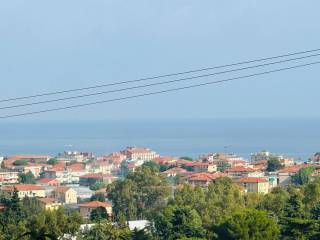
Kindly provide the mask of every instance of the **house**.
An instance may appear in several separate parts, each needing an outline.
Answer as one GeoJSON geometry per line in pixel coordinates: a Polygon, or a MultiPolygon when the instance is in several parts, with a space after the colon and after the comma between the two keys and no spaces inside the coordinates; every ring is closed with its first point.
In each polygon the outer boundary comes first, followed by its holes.
{"type": "Polygon", "coordinates": [[[193,171],[198,172],[210,172],[210,173],[218,171],[217,170],[217,165],[212,164],[207,162],[192,162],[185,164],[186,167],[190,167],[193,171]]]}
{"type": "Polygon", "coordinates": [[[255,193],[261,193],[265,194],[268,193],[269,189],[269,182],[268,180],[264,178],[250,177],[243,177],[245,178],[240,178],[240,179],[236,181],[239,185],[244,187],[246,192],[255,193]]]}
{"type": "Polygon", "coordinates": [[[176,167],[169,169],[161,173],[167,176],[165,177],[173,177],[178,176],[191,174],[193,172],[188,171],[185,169],[179,167],[176,167]]]}
{"type": "Polygon", "coordinates": [[[61,208],[62,204],[58,202],[57,201],[55,198],[40,198],[38,199],[39,203],[40,207],[41,207],[45,210],[57,210],[60,206],[61,208]]]}
{"type": "Polygon", "coordinates": [[[186,179],[188,183],[193,185],[208,186],[210,183],[218,178],[223,177],[228,177],[228,174],[219,172],[213,173],[203,172],[200,172],[192,174],[191,175],[186,178],[186,179]]]}
{"type": "Polygon", "coordinates": [[[57,179],[53,178],[42,178],[37,181],[37,183],[41,186],[47,187],[49,186],[53,187],[57,187],[61,184],[60,183],[57,179]]]}
{"type": "Polygon", "coordinates": [[[110,219],[112,216],[112,204],[109,202],[91,201],[93,202],[89,202],[85,203],[79,205],[80,209],[80,215],[84,218],[89,218],[92,211],[93,210],[99,207],[101,207],[105,208],[110,219]]]}
{"type": "Polygon", "coordinates": [[[298,164],[296,165],[290,166],[282,169],[278,171],[278,184],[281,186],[286,186],[290,184],[291,183],[291,179],[293,175],[294,175],[301,169],[310,166],[314,166],[310,164],[298,164]]]}
{"type": "Polygon", "coordinates": [[[89,186],[93,185],[98,182],[109,184],[116,180],[117,178],[109,174],[97,173],[89,173],[84,175],[79,178],[79,184],[83,186],[89,186]]]}
{"type": "Polygon", "coordinates": [[[160,165],[174,165],[174,163],[178,160],[174,157],[168,156],[160,156],[155,158],[152,160],[160,165]]]}
{"type": "Polygon", "coordinates": [[[12,185],[2,186],[1,191],[9,194],[12,195],[15,189],[18,191],[18,195],[20,199],[23,199],[25,197],[45,197],[45,189],[42,187],[37,185],[31,184],[18,184],[16,185],[12,185]]]}
{"type": "Polygon", "coordinates": [[[58,202],[66,204],[73,204],[77,203],[77,192],[73,189],[69,187],[58,187],[54,189],[53,194],[54,197],[58,202]]]}
{"type": "Polygon", "coordinates": [[[0,183],[1,185],[8,184],[13,184],[18,183],[19,178],[18,176],[19,172],[18,171],[2,170],[0,172],[0,183]]]}
{"type": "Polygon", "coordinates": [[[135,161],[141,160],[144,161],[148,161],[156,158],[159,157],[159,154],[147,148],[129,147],[128,147],[120,153],[124,154],[127,157],[125,158],[135,161]]]}
{"type": "Polygon", "coordinates": [[[50,156],[32,155],[14,155],[16,156],[12,156],[3,160],[3,167],[8,169],[12,167],[15,161],[20,160],[24,160],[24,161],[37,164],[42,163],[46,163],[50,158],[50,156]]]}
{"type": "Polygon", "coordinates": [[[263,176],[263,172],[260,171],[252,168],[239,166],[235,166],[237,167],[231,167],[226,169],[225,172],[229,174],[230,176],[234,178],[249,177],[259,177],[263,176]]]}

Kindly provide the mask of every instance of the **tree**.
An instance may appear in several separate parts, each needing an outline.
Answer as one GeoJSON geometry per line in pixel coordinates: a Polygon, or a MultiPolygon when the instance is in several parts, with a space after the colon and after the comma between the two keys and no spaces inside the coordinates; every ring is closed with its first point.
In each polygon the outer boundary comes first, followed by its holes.
{"type": "Polygon", "coordinates": [[[143,163],[142,167],[146,167],[151,169],[156,172],[159,172],[160,170],[160,165],[157,163],[153,161],[148,161],[144,163],[143,163]]]}
{"type": "Polygon", "coordinates": [[[279,160],[280,159],[278,159],[274,157],[273,157],[267,161],[267,169],[265,169],[269,172],[274,172],[282,168],[282,166],[279,160]]]}
{"type": "Polygon", "coordinates": [[[103,207],[98,207],[96,208],[91,211],[90,218],[91,221],[100,221],[104,219],[107,219],[108,218],[108,214],[105,208],[103,207]]]}
{"type": "Polygon", "coordinates": [[[284,211],[284,213],[285,217],[294,218],[302,218],[304,214],[303,208],[303,204],[301,198],[301,196],[297,193],[293,193],[288,200],[288,201],[285,206],[284,211]]]}
{"type": "Polygon", "coordinates": [[[260,240],[274,240],[279,239],[279,235],[280,231],[279,228],[273,219],[269,218],[266,212],[258,210],[252,209],[245,209],[232,214],[226,221],[219,225],[212,228],[218,235],[218,239],[224,240],[241,240],[253,240],[251,239],[260,240]]]}
{"type": "Polygon", "coordinates": [[[185,237],[200,237],[200,238],[205,236],[205,231],[203,227],[202,228],[202,223],[201,218],[197,212],[197,211],[189,207],[169,206],[159,215],[155,219],[155,224],[156,232],[160,239],[169,240],[173,240],[185,237]]]}
{"type": "Polygon", "coordinates": [[[32,172],[27,172],[29,173],[20,173],[18,174],[19,180],[20,183],[27,184],[35,184],[36,182],[35,176],[34,176],[32,172]]]}
{"type": "Polygon", "coordinates": [[[86,229],[82,232],[79,235],[79,239],[84,240],[129,240],[130,238],[130,230],[127,228],[122,228],[118,226],[112,225],[109,221],[105,220],[96,224],[92,227],[90,229],[86,229]]]}
{"type": "Polygon", "coordinates": [[[106,188],[107,186],[108,185],[102,182],[97,182],[95,183],[94,184],[90,186],[90,190],[94,191],[102,189],[102,188],[106,188]]]}
{"type": "Polygon", "coordinates": [[[164,177],[160,175],[157,171],[148,167],[140,167],[133,173],[128,174],[123,180],[118,180],[108,186],[107,193],[108,198],[113,202],[113,208],[115,219],[118,220],[120,216],[125,216],[126,220],[130,220],[143,219],[152,215],[152,212],[160,210],[165,207],[168,198],[171,192],[171,187],[167,183],[164,177]]]}
{"type": "Polygon", "coordinates": [[[28,165],[28,161],[24,159],[20,159],[15,161],[14,160],[13,165],[18,166],[24,166],[28,165]]]}
{"type": "Polygon", "coordinates": [[[309,183],[311,180],[312,174],[315,169],[315,167],[311,166],[309,167],[302,168],[293,176],[292,177],[292,182],[297,185],[301,185],[309,183]]]}
{"type": "Polygon", "coordinates": [[[52,165],[54,165],[58,163],[58,162],[57,158],[50,158],[47,162],[47,164],[52,165]]]}
{"type": "Polygon", "coordinates": [[[103,193],[97,193],[93,195],[92,195],[90,199],[92,201],[97,201],[104,202],[106,201],[105,194],[103,193]]]}
{"type": "Polygon", "coordinates": [[[179,158],[179,159],[191,161],[193,161],[193,158],[192,157],[184,156],[182,157],[179,158]]]}

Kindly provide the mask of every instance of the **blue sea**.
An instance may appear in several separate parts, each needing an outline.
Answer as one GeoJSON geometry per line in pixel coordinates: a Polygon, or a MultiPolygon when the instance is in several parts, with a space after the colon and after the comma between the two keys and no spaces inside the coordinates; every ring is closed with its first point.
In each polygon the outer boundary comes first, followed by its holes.
{"type": "Polygon", "coordinates": [[[6,156],[16,154],[47,154],[54,155],[65,150],[90,151],[98,155],[105,154],[123,149],[128,146],[143,146],[151,148],[163,155],[196,157],[203,153],[216,152],[222,152],[235,153],[247,158],[254,152],[265,150],[294,157],[298,160],[307,160],[311,155],[320,150],[320,119],[195,119],[183,119],[181,120],[120,120],[73,122],[50,122],[0,123],[0,156],[6,156]]]}

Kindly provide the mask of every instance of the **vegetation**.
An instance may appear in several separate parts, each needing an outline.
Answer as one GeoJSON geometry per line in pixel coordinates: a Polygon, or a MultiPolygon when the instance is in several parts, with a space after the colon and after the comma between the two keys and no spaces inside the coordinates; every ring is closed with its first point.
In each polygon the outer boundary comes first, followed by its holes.
{"type": "Polygon", "coordinates": [[[58,163],[58,160],[55,158],[50,158],[47,162],[47,164],[52,165],[54,165],[58,163]]]}
{"type": "Polygon", "coordinates": [[[94,191],[102,189],[107,187],[107,184],[99,181],[100,182],[97,182],[90,186],[90,190],[94,191]]]}
{"type": "Polygon", "coordinates": [[[14,160],[13,165],[18,166],[24,166],[28,165],[29,161],[28,163],[28,160],[22,159],[20,159],[15,161],[14,160]]]}
{"type": "Polygon", "coordinates": [[[272,158],[268,160],[267,165],[267,169],[265,169],[269,172],[274,172],[282,168],[282,166],[279,160],[280,159],[274,158],[276,157],[272,157],[272,158]]]}
{"type": "Polygon", "coordinates": [[[32,172],[27,172],[29,173],[20,173],[18,174],[19,180],[20,183],[27,184],[32,184],[36,183],[36,181],[35,177],[32,172]]]}

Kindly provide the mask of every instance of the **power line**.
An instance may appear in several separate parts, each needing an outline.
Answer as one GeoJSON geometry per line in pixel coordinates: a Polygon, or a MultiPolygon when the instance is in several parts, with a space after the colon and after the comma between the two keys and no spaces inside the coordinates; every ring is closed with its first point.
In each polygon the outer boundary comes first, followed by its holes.
{"type": "Polygon", "coordinates": [[[126,100],[136,98],[153,95],[165,93],[182,90],[194,88],[209,85],[221,83],[225,82],[234,81],[240,79],[269,74],[282,71],[304,67],[313,65],[318,64],[320,63],[320,61],[316,61],[318,62],[313,62],[305,64],[295,65],[295,66],[277,69],[263,72],[237,77],[216,81],[203,83],[175,88],[152,92],[135,95],[130,96],[126,97],[116,98],[102,101],[98,101],[89,103],[74,105],[63,107],[48,109],[37,111],[23,113],[1,116],[0,119],[2,119],[15,117],[22,116],[31,115],[43,113],[56,111],[76,108],[94,105],[106,103],[111,102],[126,100]]]}
{"type": "Polygon", "coordinates": [[[222,68],[229,67],[246,64],[269,60],[286,57],[313,52],[320,51],[320,49],[312,49],[312,50],[290,53],[282,55],[275,56],[264,58],[252,60],[245,61],[229,64],[211,67],[203,68],[192,70],[186,71],[155,76],[126,81],[117,82],[86,87],[80,88],[50,92],[26,96],[10,98],[0,100],[0,104],[2,102],[6,102],[33,98],[47,96],[60,94],[73,92],[93,89],[105,87],[131,83],[144,81],[157,79],[160,78],[170,77],[175,76],[192,73],[205,71],[222,68]]]}
{"type": "Polygon", "coordinates": [[[320,56],[320,54],[313,54],[311,55],[310,55],[294,58],[268,63],[240,68],[228,70],[214,73],[207,74],[195,76],[182,78],[178,79],[155,83],[135,86],[131,87],[123,88],[112,90],[106,91],[87,94],[74,96],[55,99],[35,102],[15,105],[10,106],[0,107],[0,110],[16,108],[36,105],[55,102],[81,98],[106,94],[125,91],[130,90],[148,87],[167,84],[196,79],[201,78],[218,75],[228,73],[251,69],[255,68],[268,66],[282,63],[294,61],[308,58],[318,56],[320,56]]]}

